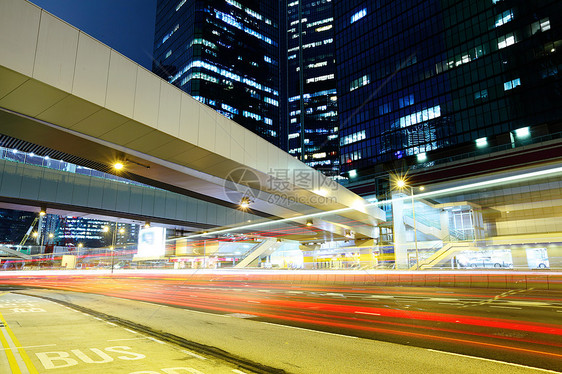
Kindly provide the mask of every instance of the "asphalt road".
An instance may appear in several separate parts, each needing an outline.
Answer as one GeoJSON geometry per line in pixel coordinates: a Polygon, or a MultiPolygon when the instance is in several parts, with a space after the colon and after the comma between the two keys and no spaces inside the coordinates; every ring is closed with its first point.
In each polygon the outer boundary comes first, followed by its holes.
{"type": "Polygon", "coordinates": [[[59,374],[82,373],[121,373],[150,374],[154,373],[179,374],[187,373],[198,374],[233,373],[244,374],[236,366],[171,345],[137,331],[121,327],[112,322],[103,320],[44,299],[6,292],[0,292],[0,374],[17,373],[54,373],[59,374]]]}
{"type": "MultiPolygon", "coordinates": [[[[304,329],[327,333],[333,337],[339,337],[340,344],[347,344],[353,338],[396,343],[398,347],[418,347],[438,351],[442,360],[444,355],[464,355],[558,371],[562,370],[562,292],[538,290],[509,290],[442,288],[368,287],[281,285],[234,282],[209,282],[199,283],[180,277],[135,274],[130,276],[120,275],[91,278],[83,276],[60,276],[37,279],[29,278],[18,283],[55,289],[83,292],[149,302],[239,319],[267,325],[272,324],[295,328],[294,332],[304,329]]],[[[270,365],[277,361],[268,358],[266,362],[270,365]]],[[[451,372],[459,372],[458,368],[452,368],[451,372]]],[[[245,354],[242,348],[236,354],[245,354]]],[[[253,359],[260,359],[260,355],[254,355],[253,359]]],[[[412,359],[406,355],[405,360],[412,359]]]]}

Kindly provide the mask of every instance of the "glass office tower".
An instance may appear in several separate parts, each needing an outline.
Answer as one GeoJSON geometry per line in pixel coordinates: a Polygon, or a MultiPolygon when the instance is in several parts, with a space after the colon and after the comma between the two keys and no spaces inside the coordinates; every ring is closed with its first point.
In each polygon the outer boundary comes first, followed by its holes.
{"type": "Polygon", "coordinates": [[[158,0],[157,6],[154,57],[154,72],[202,102],[274,144],[279,145],[280,132],[279,109],[279,27],[278,23],[279,1],[241,0],[158,0]]]}
{"type": "Polygon", "coordinates": [[[288,152],[312,167],[323,171],[325,175],[334,176],[339,175],[337,96],[335,70],[335,57],[333,3],[329,1],[306,0],[296,1],[287,1],[287,46],[288,50],[287,63],[288,78],[287,82],[288,98],[288,152]]]}
{"type": "Polygon", "coordinates": [[[404,1],[380,1],[350,0],[335,2],[336,58],[337,64],[342,174],[352,178],[389,170],[399,164],[410,167],[430,166],[443,158],[491,152],[499,147],[511,148],[556,137],[561,130],[562,104],[562,2],[553,0],[485,0],[463,1],[440,0],[404,1]]]}

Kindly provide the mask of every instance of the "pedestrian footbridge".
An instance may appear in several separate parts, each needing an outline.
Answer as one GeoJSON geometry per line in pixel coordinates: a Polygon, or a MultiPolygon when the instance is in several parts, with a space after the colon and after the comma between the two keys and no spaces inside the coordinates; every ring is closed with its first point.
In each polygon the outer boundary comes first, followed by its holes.
{"type": "MultiPolygon", "coordinates": [[[[318,235],[319,231],[334,237],[349,236],[371,238],[377,235],[376,225],[385,219],[385,213],[376,207],[368,207],[364,200],[242,127],[194,99],[177,88],[93,38],[25,0],[3,0],[0,5],[0,133],[7,139],[22,141],[25,145],[62,154],[108,172],[116,161],[124,164],[122,175],[177,194],[193,197],[196,201],[183,206],[204,206],[206,217],[200,222],[189,218],[194,209],[176,209],[172,219],[199,224],[194,230],[204,227],[235,226],[256,217],[236,216],[241,200],[250,203],[251,213],[264,219],[288,219],[287,224],[311,225],[310,232],[300,232],[300,239],[318,235]],[[233,224],[229,216],[242,220],[233,224]],[[307,176],[306,183],[299,177],[307,176]]],[[[33,186],[22,182],[19,187],[33,189],[33,198],[25,199],[27,204],[62,204],[53,191],[59,188],[36,188],[53,182],[50,171],[35,172],[24,166],[4,167],[3,180],[12,180],[14,172],[23,175],[37,174],[33,186]]],[[[88,181],[88,189],[79,189],[81,181],[76,178],[66,187],[75,191],[68,209],[98,209],[105,204],[105,194],[100,201],[99,194],[104,188],[92,187],[95,183],[88,181]]],[[[165,215],[173,200],[154,198],[154,212],[148,212],[143,199],[135,214],[139,217],[165,215]]],[[[4,192],[0,198],[6,203],[16,198],[4,192]]]]}

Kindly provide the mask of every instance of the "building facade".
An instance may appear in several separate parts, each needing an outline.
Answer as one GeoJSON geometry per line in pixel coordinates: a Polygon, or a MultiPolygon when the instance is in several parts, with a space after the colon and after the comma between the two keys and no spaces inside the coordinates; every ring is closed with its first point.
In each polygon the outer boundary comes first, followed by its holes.
{"type": "Polygon", "coordinates": [[[310,166],[323,171],[326,175],[335,176],[339,174],[339,151],[337,102],[338,98],[336,87],[333,1],[325,0],[287,1],[287,58],[288,122],[288,152],[310,166]]]}
{"type": "Polygon", "coordinates": [[[380,1],[351,0],[335,2],[335,29],[342,174],[351,180],[395,169],[399,165],[410,169],[431,167],[443,159],[453,156],[461,159],[492,152],[500,148],[510,149],[551,139],[562,130],[562,83],[560,71],[562,67],[562,2],[551,0],[485,0],[471,1],[433,0],[392,2],[380,1]]]}
{"type": "Polygon", "coordinates": [[[158,0],[157,5],[153,71],[163,78],[212,108],[276,145],[280,145],[279,92],[279,3],[254,0],[197,1],[193,0],[158,0]]]}

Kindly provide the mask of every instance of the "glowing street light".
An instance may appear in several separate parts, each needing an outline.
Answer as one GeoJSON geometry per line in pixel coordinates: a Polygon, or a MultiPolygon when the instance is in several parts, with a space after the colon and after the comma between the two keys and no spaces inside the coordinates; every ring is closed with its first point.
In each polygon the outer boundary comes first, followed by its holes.
{"type": "Polygon", "coordinates": [[[124,164],[121,162],[117,162],[113,164],[113,168],[118,171],[123,169],[124,168],[124,164]]]}
{"type": "Polygon", "coordinates": [[[239,205],[241,209],[247,209],[251,206],[250,205],[251,202],[249,197],[246,196],[242,198],[239,205]]]}

